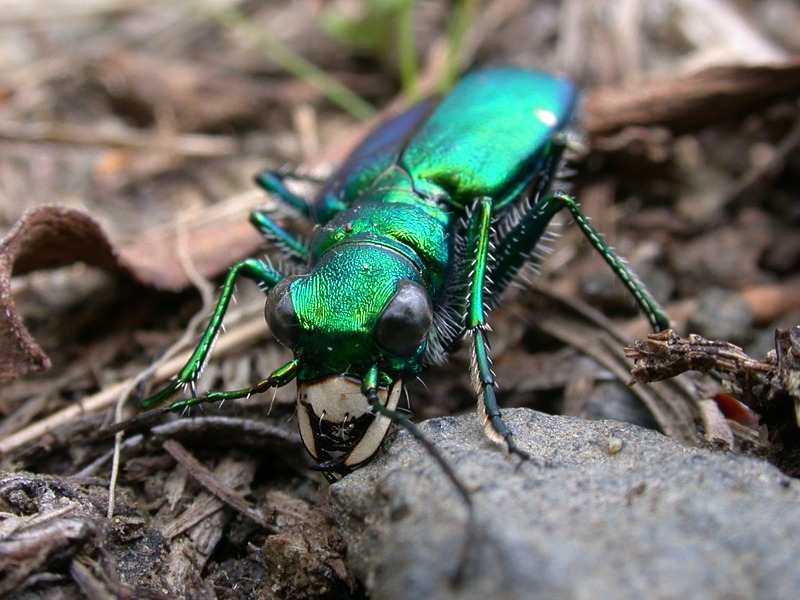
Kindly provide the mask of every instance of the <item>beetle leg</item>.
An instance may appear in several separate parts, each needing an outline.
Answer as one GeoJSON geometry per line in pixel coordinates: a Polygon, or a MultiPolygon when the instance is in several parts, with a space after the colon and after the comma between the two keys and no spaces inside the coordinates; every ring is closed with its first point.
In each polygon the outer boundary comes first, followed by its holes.
{"type": "Polygon", "coordinates": [[[309,258],[310,251],[307,244],[303,242],[285,230],[272,220],[266,211],[258,209],[251,212],[250,221],[268,242],[272,242],[273,247],[280,249],[285,256],[297,262],[307,263],[309,258]]]}
{"type": "Polygon", "coordinates": [[[664,311],[634,273],[629,269],[624,261],[607,245],[582,211],[575,199],[563,192],[555,191],[544,195],[527,211],[498,244],[492,271],[495,282],[492,293],[495,298],[499,296],[535,248],[553,217],[563,209],[569,210],[575,222],[594,248],[598,252],[629,291],[641,309],[645,314],[654,330],[659,331],[669,328],[669,321],[664,311]]]}
{"type": "Polygon", "coordinates": [[[250,387],[237,390],[225,391],[212,391],[200,396],[177,401],[169,405],[167,409],[172,412],[178,412],[199,404],[208,403],[221,403],[228,400],[247,398],[255,394],[262,393],[271,388],[283,387],[296,377],[299,367],[299,359],[293,359],[274,371],[266,378],[250,387]]]}
{"type": "Polygon", "coordinates": [[[188,386],[193,396],[197,396],[196,384],[209,357],[216,339],[222,326],[223,320],[233,294],[237,278],[241,275],[254,281],[266,292],[283,279],[284,275],[278,272],[264,262],[256,259],[250,258],[235,265],[229,272],[222,287],[218,301],[209,323],[197,347],[185,365],[171,383],[161,391],[142,401],[142,408],[149,408],[165,401],[183,388],[188,386]]]}
{"type": "Polygon", "coordinates": [[[487,281],[487,267],[491,234],[492,208],[492,198],[485,197],[479,199],[470,219],[467,235],[467,260],[472,260],[472,272],[469,278],[466,323],[467,330],[472,337],[473,347],[471,366],[473,385],[478,395],[478,413],[483,422],[485,433],[489,438],[498,443],[504,443],[510,452],[528,460],[529,455],[515,444],[512,433],[502,419],[497,401],[494,375],[491,369],[488,343],[485,333],[486,327],[484,293],[487,281]]]}
{"type": "MultiPolygon", "coordinates": [[[[274,194],[289,206],[298,211],[308,218],[311,214],[311,208],[308,202],[303,198],[292,192],[285,186],[284,180],[288,176],[278,172],[269,170],[263,170],[254,177],[256,184],[267,192],[274,194]]],[[[306,179],[304,178],[291,176],[295,179],[306,179]]]]}
{"type": "Polygon", "coordinates": [[[141,427],[160,420],[164,414],[171,412],[178,412],[206,402],[219,402],[230,399],[248,397],[254,394],[263,392],[270,388],[281,387],[289,383],[296,375],[298,368],[298,360],[293,360],[277,369],[266,378],[250,388],[226,392],[213,392],[201,397],[195,397],[175,402],[167,406],[145,412],[124,421],[119,422],[101,429],[97,434],[98,439],[103,439],[116,433],[134,428],[141,427]]]}

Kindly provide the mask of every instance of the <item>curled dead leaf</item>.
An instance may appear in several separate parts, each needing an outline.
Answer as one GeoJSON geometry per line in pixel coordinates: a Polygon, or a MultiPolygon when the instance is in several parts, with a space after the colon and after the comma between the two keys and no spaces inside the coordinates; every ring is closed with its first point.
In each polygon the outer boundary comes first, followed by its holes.
{"type": "Polygon", "coordinates": [[[42,269],[63,266],[79,261],[109,270],[118,270],[120,266],[117,254],[99,224],[89,216],[75,209],[56,206],[43,206],[27,211],[0,242],[0,383],[4,382],[29,372],[49,368],[49,359],[27,330],[18,312],[11,294],[11,271],[19,275],[42,269]]]}
{"type": "MultiPolygon", "coordinates": [[[[134,243],[121,247],[114,244],[97,221],[82,211],[62,206],[44,205],[27,211],[0,242],[0,383],[49,367],[49,359],[25,326],[11,294],[11,277],[45,269],[50,269],[82,262],[109,272],[126,275],[144,285],[170,291],[179,291],[191,285],[177,254],[175,226],[160,228],[139,237],[134,243]]],[[[187,243],[191,260],[198,272],[205,277],[215,277],[245,256],[254,253],[261,244],[261,239],[242,214],[226,219],[211,218],[186,225],[187,243]]]]}

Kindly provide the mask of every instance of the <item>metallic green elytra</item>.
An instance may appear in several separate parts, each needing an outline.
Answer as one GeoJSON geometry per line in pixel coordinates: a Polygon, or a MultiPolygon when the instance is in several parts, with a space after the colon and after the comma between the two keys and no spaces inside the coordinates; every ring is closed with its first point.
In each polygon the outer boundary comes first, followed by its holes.
{"type": "Polygon", "coordinates": [[[330,478],[364,464],[378,450],[391,422],[409,423],[395,411],[404,381],[417,375],[425,364],[442,362],[458,339],[470,337],[479,413],[488,436],[523,457],[499,412],[485,331],[485,315],[532,254],[554,215],[567,208],[586,237],[627,287],[656,330],[669,325],[657,303],[595,231],[570,195],[548,190],[561,164],[566,134],[576,103],[576,91],[572,83],[541,72],[505,67],[471,72],[444,99],[430,99],[381,124],[353,153],[310,203],[291,192],[277,173],[267,171],[259,175],[256,182],[317,225],[313,239],[307,245],[278,226],[265,211],[254,211],[250,221],[297,266],[288,277],[263,260],[249,259],[234,266],[225,281],[217,307],[196,351],[170,385],[143,403],[149,408],[187,387],[195,397],[169,405],[175,411],[203,402],[240,398],[297,380],[297,411],[302,440],[319,467],[330,478]],[[255,281],[266,293],[266,320],[275,337],[294,352],[293,359],[250,388],[197,395],[196,384],[209,355],[240,274],[255,281]]]}

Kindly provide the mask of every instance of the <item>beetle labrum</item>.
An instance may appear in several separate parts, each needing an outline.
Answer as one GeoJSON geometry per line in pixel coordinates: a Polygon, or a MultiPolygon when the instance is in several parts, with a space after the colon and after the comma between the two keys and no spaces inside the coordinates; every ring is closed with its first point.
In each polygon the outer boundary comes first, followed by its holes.
{"type": "Polygon", "coordinates": [[[168,408],[176,411],[200,403],[240,398],[297,380],[297,415],[303,444],[329,479],[362,465],[378,451],[392,420],[403,421],[395,410],[404,381],[417,375],[425,364],[442,362],[458,339],[469,337],[472,354],[472,376],[478,399],[478,411],[488,437],[524,457],[500,415],[488,351],[485,316],[532,254],[554,215],[564,208],[632,295],[656,330],[667,328],[668,321],[656,302],[593,228],[571,196],[548,189],[559,168],[577,93],[572,83],[538,71],[501,67],[472,72],[442,99],[429,99],[378,126],[324,185],[311,203],[289,191],[280,174],[267,171],[256,177],[260,185],[316,224],[314,237],[307,245],[277,225],[265,211],[254,211],[250,220],[268,240],[279,245],[301,273],[287,276],[266,262],[252,257],[235,265],[226,277],[217,306],[196,350],[174,380],[142,404],[150,408],[187,387],[194,397],[172,403],[168,408]],[[196,384],[219,332],[238,277],[253,279],[266,294],[265,318],[275,338],[293,351],[294,358],[248,389],[197,394],[196,384]]]}

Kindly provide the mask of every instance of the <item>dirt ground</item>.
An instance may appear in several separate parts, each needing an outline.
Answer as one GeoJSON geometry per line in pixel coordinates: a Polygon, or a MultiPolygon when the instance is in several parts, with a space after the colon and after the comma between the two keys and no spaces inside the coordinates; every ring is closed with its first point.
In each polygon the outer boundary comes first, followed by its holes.
{"type": "MultiPolygon", "coordinates": [[[[54,3],[1,3],[0,40],[0,313],[0,596],[20,598],[314,598],[365,597],[365,590],[348,571],[346,550],[327,508],[327,482],[309,467],[294,421],[294,388],[194,412],[191,419],[166,414],[120,437],[96,435],[104,426],[137,414],[136,402],[177,372],[204,327],[189,320],[208,315],[226,270],[245,256],[269,251],[246,220],[249,211],[271,201],[251,180],[264,167],[324,178],[380,117],[434,91],[451,76],[479,66],[510,63],[567,75],[585,91],[576,124],[585,150],[574,158],[569,185],[596,227],[627,260],[670,314],[677,335],[694,333],[740,346],[753,362],[726,346],[714,346],[707,363],[687,357],[685,366],[706,370],[671,384],[626,386],[633,363],[623,357],[623,346],[648,334],[648,326],[597,254],[565,216],[538,269],[492,313],[490,339],[502,406],[527,406],[550,413],[631,420],[684,441],[764,456],[792,477],[800,474],[796,411],[800,382],[792,330],[800,321],[800,8],[794,0],[700,0],[416,2],[407,9],[378,1],[151,2],[60,0],[54,3]],[[783,329],[785,363],[766,358],[783,329]],[[167,352],[185,335],[175,357],[167,352]]],[[[290,358],[264,326],[262,293],[243,283],[201,384],[203,390],[247,388],[290,358]]],[[[415,420],[474,409],[464,349],[408,387],[415,420]]]]}

